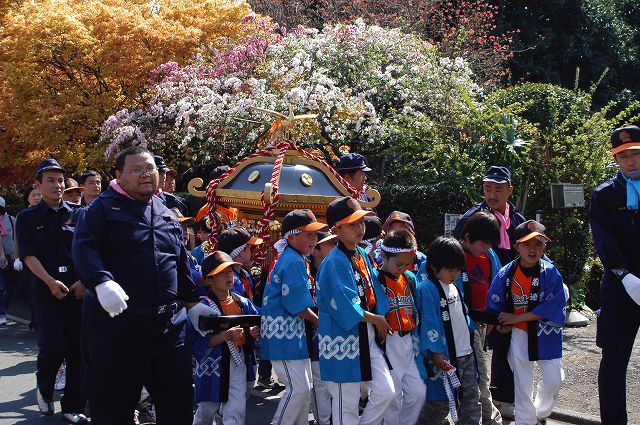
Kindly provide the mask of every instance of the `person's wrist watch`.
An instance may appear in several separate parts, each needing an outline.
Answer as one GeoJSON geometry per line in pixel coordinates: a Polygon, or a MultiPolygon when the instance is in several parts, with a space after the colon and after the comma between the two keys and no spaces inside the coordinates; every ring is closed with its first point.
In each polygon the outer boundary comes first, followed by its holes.
{"type": "Polygon", "coordinates": [[[621,280],[627,275],[631,273],[627,270],[623,268],[619,268],[617,269],[612,269],[612,272],[621,280]]]}

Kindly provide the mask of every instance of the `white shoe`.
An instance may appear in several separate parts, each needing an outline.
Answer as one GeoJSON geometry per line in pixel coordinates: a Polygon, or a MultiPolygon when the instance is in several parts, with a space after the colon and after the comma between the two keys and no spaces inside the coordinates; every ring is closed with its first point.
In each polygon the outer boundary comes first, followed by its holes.
{"type": "Polygon", "coordinates": [[[5,315],[0,315],[0,325],[5,325],[7,324],[7,320],[5,315]]]}
{"type": "Polygon", "coordinates": [[[60,366],[60,367],[57,373],[54,386],[54,390],[57,391],[63,391],[66,385],[66,367],[64,363],[60,366]]]}
{"type": "Polygon", "coordinates": [[[36,390],[36,398],[38,407],[42,414],[46,415],[47,416],[52,416],[54,413],[54,406],[53,402],[49,401],[46,401],[41,394],[41,393],[38,387],[36,390]]]}
{"type": "Polygon", "coordinates": [[[80,413],[64,413],[63,415],[63,419],[68,422],[74,424],[83,424],[88,423],[88,419],[87,418],[84,414],[80,413]]]}

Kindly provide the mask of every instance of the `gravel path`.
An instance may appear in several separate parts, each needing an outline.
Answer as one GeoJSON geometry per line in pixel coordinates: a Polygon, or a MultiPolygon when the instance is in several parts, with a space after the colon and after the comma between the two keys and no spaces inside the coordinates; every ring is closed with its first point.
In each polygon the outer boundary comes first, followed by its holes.
{"type": "MultiPolygon", "coordinates": [[[[597,378],[601,352],[599,348],[595,345],[596,331],[595,319],[593,315],[587,313],[592,323],[586,327],[576,328],[565,328],[564,332],[563,353],[563,368],[565,372],[565,380],[563,384],[557,406],[558,409],[565,409],[599,417],[599,408],[597,378]]],[[[628,420],[630,424],[640,424],[640,336],[637,336],[627,374],[627,410],[629,414],[628,420]]]]}

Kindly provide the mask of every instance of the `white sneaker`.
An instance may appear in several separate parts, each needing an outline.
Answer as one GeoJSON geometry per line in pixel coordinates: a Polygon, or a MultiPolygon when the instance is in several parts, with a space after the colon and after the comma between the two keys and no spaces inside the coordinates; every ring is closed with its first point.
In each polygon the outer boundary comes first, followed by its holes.
{"type": "Polygon", "coordinates": [[[36,388],[36,399],[38,407],[42,414],[46,415],[47,416],[52,416],[54,413],[54,406],[53,402],[45,400],[41,394],[39,388],[36,388]]]}
{"type": "Polygon", "coordinates": [[[66,385],[66,367],[64,363],[60,366],[60,367],[57,373],[54,386],[54,390],[57,391],[63,391],[66,385]]]}
{"type": "Polygon", "coordinates": [[[7,324],[7,320],[5,315],[0,315],[0,325],[5,325],[7,324]]]}

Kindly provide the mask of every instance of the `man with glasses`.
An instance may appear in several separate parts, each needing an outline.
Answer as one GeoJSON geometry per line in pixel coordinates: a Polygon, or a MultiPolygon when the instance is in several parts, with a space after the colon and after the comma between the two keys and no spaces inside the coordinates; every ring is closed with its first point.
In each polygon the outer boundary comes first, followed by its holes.
{"type": "Polygon", "coordinates": [[[145,148],[134,146],[121,151],[115,161],[116,177],[107,190],[81,212],[73,241],[74,265],[87,290],[83,313],[83,342],[87,365],[86,385],[94,424],[132,424],[134,411],[139,400],[142,387],[146,387],[155,404],[157,424],[190,425],[193,419],[192,408],[193,391],[190,354],[184,344],[184,328],[187,316],[186,306],[196,328],[198,315],[213,314],[212,310],[199,303],[195,284],[191,279],[186,250],[182,242],[182,228],[175,215],[154,195],[158,187],[158,172],[152,154],[145,148]]]}

